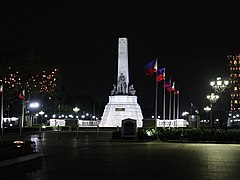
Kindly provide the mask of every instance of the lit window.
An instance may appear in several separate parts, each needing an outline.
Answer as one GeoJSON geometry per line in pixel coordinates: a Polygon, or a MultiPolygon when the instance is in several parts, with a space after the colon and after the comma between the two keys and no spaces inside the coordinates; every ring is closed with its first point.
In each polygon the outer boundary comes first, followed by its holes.
{"type": "Polygon", "coordinates": [[[234,89],[234,91],[237,91],[238,89],[239,88],[235,86],[234,89]]]}
{"type": "Polygon", "coordinates": [[[234,104],[238,104],[238,101],[236,100],[235,99],[234,104]]]}
{"type": "Polygon", "coordinates": [[[236,59],[235,61],[234,59],[234,65],[238,64],[237,63],[236,59]]]}

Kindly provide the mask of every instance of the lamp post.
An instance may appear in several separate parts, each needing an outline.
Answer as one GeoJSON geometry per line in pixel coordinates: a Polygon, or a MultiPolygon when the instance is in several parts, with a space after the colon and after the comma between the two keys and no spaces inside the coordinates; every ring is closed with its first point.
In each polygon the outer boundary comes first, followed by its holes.
{"type": "Polygon", "coordinates": [[[77,140],[79,137],[79,119],[77,118],[77,114],[80,110],[80,108],[78,108],[77,106],[73,108],[74,113],[75,112],[77,120],[77,140]]]}
{"type": "Polygon", "coordinates": [[[215,102],[219,99],[219,95],[212,93],[209,95],[207,95],[207,99],[210,101],[211,107],[213,103],[217,103],[215,102]]]}
{"type": "MultiPolygon", "coordinates": [[[[204,108],[204,112],[205,110],[207,114],[207,118],[206,119],[208,120],[209,111],[211,111],[211,107],[207,106],[204,108]]],[[[210,115],[210,121],[209,119],[210,123],[210,127],[211,126],[212,118],[211,113],[210,115]]]]}
{"type": "MultiPolygon", "coordinates": [[[[210,103],[210,107],[213,108],[213,104],[217,102],[216,101],[219,99],[219,95],[212,93],[209,95],[207,95],[207,99],[208,99],[210,103]]],[[[214,123],[212,121],[212,111],[210,111],[210,123],[211,127],[214,127],[214,123]]]]}
{"type": "MultiPolygon", "coordinates": [[[[31,102],[29,106],[29,108],[34,110],[35,109],[39,108],[39,106],[40,106],[38,102],[31,102]]],[[[34,118],[32,114],[35,112],[33,112],[31,113],[30,111],[30,114],[31,118],[33,124],[34,122],[33,123],[34,118]]]]}
{"type": "Polygon", "coordinates": [[[73,108],[74,113],[75,111],[76,117],[77,119],[77,114],[80,110],[80,108],[78,108],[77,106],[73,108]]]}
{"type": "MultiPolygon", "coordinates": [[[[219,75],[216,79],[216,80],[211,81],[210,84],[212,88],[215,92],[215,93],[220,94],[224,92],[226,88],[228,88],[230,81],[228,79],[224,79],[224,81],[219,75]]],[[[223,124],[222,111],[222,99],[224,98],[221,98],[220,105],[220,110],[219,108],[220,114],[219,122],[221,128],[223,124]]]]}
{"type": "Polygon", "coordinates": [[[222,79],[221,77],[217,77],[217,79],[212,81],[210,81],[210,84],[212,88],[216,93],[220,93],[224,92],[226,88],[227,88],[229,84],[229,80],[225,79],[227,80],[222,80],[222,79]]]}
{"type": "Polygon", "coordinates": [[[39,137],[37,138],[41,139],[42,138],[41,134],[41,130],[43,118],[43,115],[46,113],[42,111],[39,112],[39,113],[41,116],[41,121],[39,131],[39,137]]]}

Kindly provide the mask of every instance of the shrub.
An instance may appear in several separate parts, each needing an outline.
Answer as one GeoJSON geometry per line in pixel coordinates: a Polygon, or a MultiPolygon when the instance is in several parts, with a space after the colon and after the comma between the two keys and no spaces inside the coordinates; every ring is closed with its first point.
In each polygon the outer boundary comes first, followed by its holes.
{"type": "MultiPolygon", "coordinates": [[[[240,130],[238,129],[218,129],[202,128],[198,129],[194,128],[177,128],[173,129],[159,129],[158,132],[158,138],[161,140],[180,140],[199,141],[240,141],[240,130]]],[[[142,139],[152,139],[156,139],[156,133],[150,138],[149,137],[147,133],[149,131],[146,129],[141,129],[138,133],[138,137],[142,139]]]]}

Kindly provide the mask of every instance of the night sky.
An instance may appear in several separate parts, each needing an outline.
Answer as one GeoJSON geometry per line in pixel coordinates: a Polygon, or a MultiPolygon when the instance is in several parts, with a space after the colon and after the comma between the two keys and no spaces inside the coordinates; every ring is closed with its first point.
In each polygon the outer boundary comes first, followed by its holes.
{"type": "MultiPolygon", "coordinates": [[[[154,78],[146,76],[143,69],[146,63],[158,57],[160,67],[166,67],[166,80],[172,77],[180,91],[181,111],[189,111],[191,101],[200,111],[208,104],[206,95],[211,93],[209,82],[217,76],[228,77],[227,55],[240,53],[240,17],[238,1],[196,1],[186,3],[181,1],[177,3],[173,1],[169,2],[160,1],[156,4],[149,1],[140,1],[134,2],[126,1],[89,1],[78,3],[72,3],[65,1],[60,1],[10,1],[0,3],[0,48],[25,48],[34,49],[40,53],[42,57],[53,63],[61,65],[65,80],[64,86],[68,94],[85,94],[93,97],[98,102],[108,102],[108,97],[117,79],[118,37],[128,37],[130,83],[135,87],[139,105],[143,108],[154,108],[155,86],[154,78]]],[[[159,103],[162,103],[162,83],[159,83],[159,103]]]]}

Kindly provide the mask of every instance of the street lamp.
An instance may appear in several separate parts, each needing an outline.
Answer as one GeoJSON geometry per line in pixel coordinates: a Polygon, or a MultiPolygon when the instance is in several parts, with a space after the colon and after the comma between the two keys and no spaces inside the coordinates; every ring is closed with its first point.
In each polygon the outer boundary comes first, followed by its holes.
{"type": "MultiPolygon", "coordinates": [[[[29,106],[30,109],[36,109],[40,107],[38,106],[40,106],[38,102],[31,102],[29,106]]],[[[34,112],[31,113],[30,111],[31,120],[32,118],[32,124],[34,120],[34,116],[32,115],[34,112]]]]}
{"type": "MultiPolygon", "coordinates": [[[[219,99],[219,95],[217,95],[213,93],[209,94],[211,95],[207,95],[207,99],[208,99],[210,103],[210,107],[212,108],[214,103],[217,103],[215,102],[219,99]]],[[[209,113],[211,113],[210,116],[210,122],[212,128],[214,124],[213,125],[212,118],[212,111],[209,113]]]]}
{"type": "MultiPolygon", "coordinates": [[[[42,111],[41,111],[38,113],[42,116],[46,113],[42,111]]],[[[42,123],[42,122],[41,121],[41,123],[42,123]]]]}
{"type": "Polygon", "coordinates": [[[79,137],[79,120],[77,116],[77,114],[80,110],[80,108],[78,108],[77,106],[73,108],[73,110],[76,114],[77,122],[77,140],[79,137]]]}
{"type": "Polygon", "coordinates": [[[45,112],[41,111],[39,113],[41,116],[41,121],[39,131],[39,137],[37,138],[41,139],[42,138],[41,133],[41,129],[43,118],[43,114],[44,116],[45,112]]]}
{"type": "MultiPolygon", "coordinates": [[[[226,88],[228,88],[230,81],[226,79],[224,80],[223,81],[221,77],[216,77],[218,78],[214,81],[211,81],[210,84],[212,87],[212,88],[215,92],[215,93],[219,94],[224,92],[226,88]]],[[[219,118],[220,128],[223,124],[223,120],[222,111],[221,107],[222,109],[222,102],[223,98],[221,98],[220,105],[220,113],[219,117],[221,118],[219,118]]]]}
{"type": "Polygon", "coordinates": [[[32,108],[38,108],[39,107],[39,103],[35,102],[31,102],[33,103],[30,103],[29,107],[32,108]]]}
{"type": "Polygon", "coordinates": [[[221,77],[216,77],[218,78],[214,81],[215,80],[211,81],[210,80],[210,84],[213,89],[216,93],[220,93],[224,92],[226,88],[227,88],[229,84],[229,80],[225,79],[227,80],[222,80],[221,77]]]}
{"type": "Polygon", "coordinates": [[[76,116],[78,115],[76,114],[80,111],[80,107],[79,109],[77,106],[73,108],[74,113],[75,111],[76,116]]]}
{"type": "Polygon", "coordinates": [[[207,112],[208,112],[212,109],[208,106],[207,106],[203,109],[207,112]]]}
{"type": "Polygon", "coordinates": [[[215,102],[219,99],[219,95],[217,95],[213,93],[209,94],[211,95],[207,95],[207,99],[210,101],[211,107],[213,103],[217,103],[215,102]]]}
{"type": "MultiPolygon", "coordinates": [[[[207,121],[208,119],[208,115],[210,110],[211,112],[211,107],[207,106],[204,108],[204,112],[205,110],[207,114],[207,121]]],[[[212,127],[211,121],[212,123],[212,115],[210,113],[210,124],[212,127]]]]}

